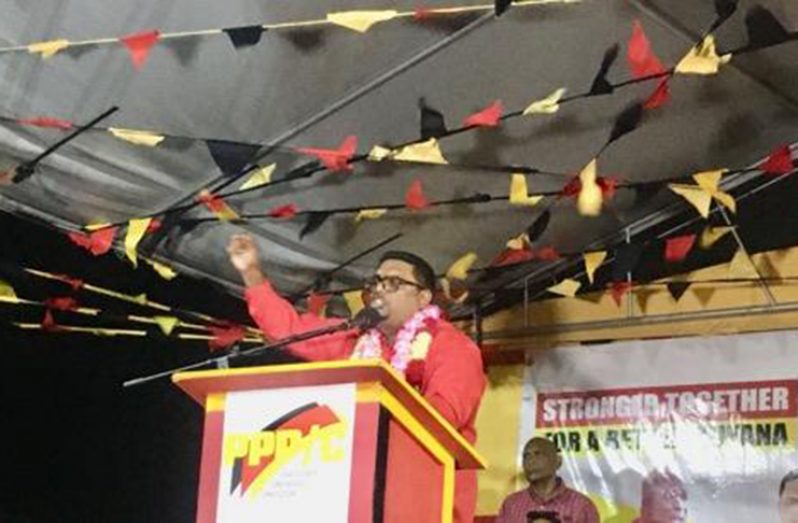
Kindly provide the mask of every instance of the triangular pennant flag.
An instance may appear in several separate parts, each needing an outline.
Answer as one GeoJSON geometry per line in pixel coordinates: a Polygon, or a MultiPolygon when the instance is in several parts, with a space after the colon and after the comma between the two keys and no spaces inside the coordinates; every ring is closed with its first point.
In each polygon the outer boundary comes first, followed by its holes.
{"type": "Polygon", "coordinates": [[[748,255],[742,248],[739,248],[728,265],[728,276],[731,278],[759,278],[758,272],[748,255]]]}
{"type": "Polygon", "coordinates": [[[543,196],[529,196],[526,178],[526,175],[517,173],[511,176],[511,181],[509,195],[509,201],[511,205],[526,206],[536,206],[543,198],[543,196]]]}
{"type": "Polygon", "coordinates": [[[607,257],[607,251],[597,251],[595,252],[590,252],[583,255],[586,273],[590,284],[594,284],[594,278],[596,270],[598,269],[607,257]]]}
{"type": "Polygon", "coordinates": [[[51,128],[63,130],[71,130],[74,126],[73,122],[67,120],[49,117],[36,117],[34,118],[20,119],[16,120],[18,124],[46,128],[51,128]]]}
{"type": "Polygon", "coordinates": [[[125,252],[128,259],[130,260],[134,267],[138,267],[137,253],[136,249],[146,233],[153,218],[144,218],[142,219],[131,219],[128,224],[126,236],[124,242],[125,252]]]}
{"type": "Polygon", "coordinates": [[[212,337],[209,341],[209,346],[212,351],[219,350],[227,348],[244,339],[246,331],[242,326],[235,325],[217,327],[213,326],[209,327],[212,337]]]}
{"type": "Polygon", "coordinates": [[[242,191],[257,188],[271,183],[271,179],[277,165],[273,163],[265,167],[263,167],[255,171],[239,189],[242,191]]]}
{"type": "Polygon", "coordinates": [[[552,246],[548,246],[538,250],[535,254],[536,258],[542,261],[552,261],[559,260],[560,256],[556,249],[552,246]]]}
{"type": "Polygon", "coordinates": [[[683,281],[685,282],[668,282],[667,287],[668,291],[674,300],[678,303],[681,298],[689,288],[692,282],[683,281]]]}
{"type": "Polygon", "coordinates": [[[272,209],[267,212],[267,216],[283,219],[291,219],[295,217],[299,212],[298,208],[296,204],[290,203],[291,204],[282,205],[272,209]]]}
{"type": "Polygon", "coordinates": [[[717,17],[711,26],[708,32],[713,33],[731,17],[736,12],[738,5],[738,0],[715,0],[714,4],[717,17]]]}
{"type": "Polygon", "coordinates": [[[358,211],[358,212],[354,219],[355,223],[359,223],[365,220],[371,220],[380,218],[388,212],[388,210],[383,208],[379,208],[377,209],[365,209],[358,211]]]}
{"type": "Polygon", "coordinates": [[[314,148],[298,148],[297,151],[301,153],[313,156],[319,159],[325,167],[331,171],[351,171],[352,169],[350,162],[356,151],[358,141],[356,136],[350,135],[342,143],[339,148],[334,150],[314,148]]]}
{"type": "Polygon", "coordinates": [[[12,286],[4,281],[0,280],[0,301],[15,303],[18,303],[18,298],[12,286]]]}
{"type": "Polygon", "coordinates": [[[365,307],[364,303],[362,290],[354,290],[343,293],[343,297],[345,301],[350,312],[351,317],[353,317],[365,307]]]}
{"type": "Polygon", "coordinates": [[[594,217],[600,215],[603,202],[603,194],[601,189],[596,182],[597,174],[597,160],[595,158],[579,173],[579,179],[581,186],[577,200],[577,207],[581,215],[594,217]]]}
{"type": "Polygon", "coordinates": [[[230,177],[238,175],[260,149],[260,145],[218,140],[205,140],[207,147],[214,161],[225,176],[230,177]]]}
{"type": "Polygon", "coordinates": [[[795,168],[792,158],[792,153],[789,145],[782,145],[771,152],[768,158],[760,167],[763,172],[770,175],[781,175],[789,173],[795,169],[795,168]]]}
{"type": "Polygon", "coordinates": [[[665,256],[666,263],[675,263],[683,261],[687,256],[694,245],[696,240],[696,234],[691,234],[666,239],[665,256]]]}
{"type": "Polygon", "coordinates": [[[115,128],[111,127],[107,130],[114,136],[120,139],[137,145],[141,145],[150,147],[154,147],[161,143],[166,137],[149,131],[115,128]]]}
{"type": "Polygon", "coordinates": [[[626,281],[615,281],[610,284],[610,289],[611,295],[617,306],[620,307],[622,303],[622,300],[625,295],[629,294],[634,285],[630,282],[626,281]]]}
{"type": "Polygon", "coordinates": [[[468,276],[468,272],[477,260],[477,254],[473,252],[469,252],[461,257],[449,267],[446,273],[446,278],[450,280],[456,279],[457,280],[465,280],[468,276]]]}
{"type": "Polygon", "coordinates": [[[440,149],[439,143],[437,139],[433,138],[424,142],[413,144],[400,148],[393,154],[392,159],[399,161],[403,161],[436,164],[447,164],[449,163],[443,155],[440,149]]]}
{"type": "Polygon", "coordinates": [[[423,210],[429,206],[429,202],[423,191],[423,186],[421,180],[417,179],[412,182],[407,191],[405,197],[405,203],[406,207],[412,210],[423,210]]]}
{"type": "Polygon", "coordinates": [[[50,332],[56,332],[62,329],[56,324],[50,308],[45,309],[45,310],[43,319],[41,323],[41,327],[43,331],[50,332]]]}
{"type": "Polygon", "coordinates": [[[43,59],[47,59],[70,46],[70,42],[64,39],[55,40],[35,43],[29,45],[27,49],[29,53],[33,54],[40,53],[43,59]]]}
{"type": "Polygon", "coordinates": [[[523,110],[523,115],[544,114],[553,114],[557,112],[560,106],[560,101],[566,92],[566,88],[559,88],[541,100],[534,101],[523,110]]]}
{"type": "Polygon", "coordinates": [[[498,17],[505,13],[509,9],[512,4],[512,0],[494,0],[494,12],[496,17],[498,17]]]}
{"type": "Polygon", "coordinates": [[[522,234],[516,237],[512,238],[506,242],[506,248],[512,250],[529,250],[529,238],[526,233],[522,233],[522,234]]]}
{"type": "Polygon", "coordinates": [[[650,96],[646,100],[643,105],[644,110],[652,110],[663,106],[670,99],[669,82],[669,78],[659,81],[657,86],[650,96]]]}
{"type": "Polygon", "coordinates": [[[607,144],[608,145],[614,142],[625,135],[635,130],[639,125],[642,119],[643,113],[643,104],[639,102],[635,102],[624,110],[617,118],[615,122],[609,138],[607,144]]]}
{"type": "Polygon", "coordinates": [[[526,229],[526,241],[530,243],[537,241],[544,233],[550,223],[551,215],[551,211],[546,210],[526,229]]]}
{"type": "Polygon", "coordinates": [[[397,10],[363,10],[361,11],[349,11],[328,13],[326,18],[329,22],[352,30],[361,33],[365,33],[374,25],[378,23],[390,20],[398,15],[397,10]]]}
{"type": "Polygon", "coordinates": [[[425,98],[419,99],[420,119],[420,132],[422,140],[427,140],[431,138],[437,138],[447,133],[447,129],[444,116],[441,112],[427,105],[425,98]]]}
{"type": "Polygon", "coordinates": [[[393,151],[385,146],[375,145],[370,151],[368,156],[368,160],[374,162],[380,162],[386,159],[391,157],[393,155],[393,151]]]}
{"type": "Polygon", "coordinates": [[[109,227],[98,230],[87,235],[79,232],[71,232],[67,235],[73,243],[89,251],[95,256],[100,256],[111,250],[118,227],[109,227]]]}
{"type": "Polygon", "coordinates": [[[154,260],[146,259],[144,260],[148,263],[159,276],[168,281],[169,281],[177,277],[177,272],[170,267],[154,260]]]}
{"type": "Polygon", "coordinates": [[[662,63],[652,50],[651,45],[639,20],[635,20],[633,24],[633,32],[628,43],[627,54],[627,60],[634,77],[639,78],[663,73],[665,70],[662,63]]]}
{"type": "Polygon", "coordinates": [[[234,47],[238,49],[254,46],[260,42],[262,34],[266,29],[260,25],[250,25],[252,26],[247,26],[228,28],[223,29],[230,39],[234,47]]]}
{"type": "Polygon", "coordinates": [[[675,184],[669,184],[668,186],[671,191],[681,196],[697,209],[700,215],[706,219],[709,215],[712,199],[711,195],[699,187],[691,185],[675,184]]]}
{"type": "Polygon", "coordinates": [[[703,249],[707,249],[711,247],[719,240],[735,228],[728,226],[722,226],[718,227],[714,226],[707,226],[703,231],[698,245],[703,249]]]}
{"type": "Polygon", "coordinates": [[[170,316],[156,316],[153,318],[165,336],[170,336],[174,329],[178,324],[180,320],[176,317],[170,316]]]}
{"type": "Polygon", "coordinates": [[[321,294],[311,293],[308,299],[308,312],[317,316],[323,316],[326,305],[330,298],[330,294],[321,294]]]}
{"type": "Polygon", "coordinates": [[[152,48],[161,36],[159,30],[152,30],[136,33],[120,38],[120,40],[129,52],[133,64],[136,69],[141,69],[148,57],[152,48]]]}
{"type": "Polygon", "coordinates": [[[306,235],[311,234],[319,229],[327,220],[331,215],[331,213],[322,211],[318,212],[316,211],[312,211],[307,214],[307,219],[306,223],[299,234],[299,238],[303,239],[306,235]]]}
{"type": "Polygon", "coordinates": [[[736,213],[736,201],[731,195],[719,189],[720,181],[722,177],[729,170],[725,169],[716,169],[718,170],[707,171],[694,174],[693,178],[700,187],[714,199],[734,213],[736,213]]]}
{"type": "Polygon", "coordinates": [[[592,96],[613,94],[615,87],[608,81],[607,76],[619,53],[620,46],[616,43],[605,51],[600,68],[592,83],[589,93],[592,96]]]}
{"type": "Polygon", "coordinates": [[[712,75],[718,73],[720,65],[728,63],[732,56],[728,54],[722,57],[717,54],[714,36],[710,34],[706,36],[702,42],[691,49],[676,66],[675,73],[680,74],[712,75]]]}
{"type": "Polygon", "coordinates": [[[535,257],[534,253],[530,250],[525,248],[526,249],[507,249],[499,253],[491,262],[491,266],[498,267],[526,262],[534,259],[535,257]]]}
{"type": "Polygon", "coordinates": [[[641,244],[631,243],[622,245],[616,250],[614,262],[612,268],[612,280],[616,282],[627,280],[629,274],[633,274],[636,267],[642,254],[644,246],[641,244]]]}
{"type": "Polygon", "coordinates": [[[581,287],[581,283],[579,281],[572,279],[566,279],[555,285],[548,288],[548,292],[549,292],[567,297],[573,298],[581,287]]]}
{"type": "Polygon", "coordinates": [[[746,16],[745,20],[750,48],[758,48],[776,45],[786,42],[790,39],[790,34],[774,15],[766,8],[760,5],[756,5],[749,10],[746,16]]]}
{"type": "Polygon", "coordinates": [[[205,205],[220,221],[232,221],[240,219],[240,216],[220,197],[212,194],[207,189],[202,191],[201,191],[198,197],[198,201],[205,205]]]}
{"type": "Polygon", "coordinates": [[[501,100],[496,100],[491,105],[484,109],[467,117],[463,122],[463,127],[497,127],[500,121],[503,109],[501,100]]]}

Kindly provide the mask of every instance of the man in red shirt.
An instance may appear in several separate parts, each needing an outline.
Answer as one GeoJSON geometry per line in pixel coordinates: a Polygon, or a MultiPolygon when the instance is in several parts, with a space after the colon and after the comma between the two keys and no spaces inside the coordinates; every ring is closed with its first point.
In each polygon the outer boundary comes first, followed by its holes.
{"type": "MultiPolygon", "coordinates": [[[[289,350],[302,358],[313,361],[342,359],[381,358],[389,362],[413,386],[472,444],[476,441],[475,420],[486,382],[480,352],[472,340],[442,317],[442,311],[432,303],[436,280],[434,271],[424,260],[410,253],[395,251],[384,254],[375,275],[366,281],[364,289],[373,299],[380,299],[388,316],[376,327],[361,334],[354,329],[291,345],[289,350]]],[[[342,320],[324,318],[311,314],[298,314],[292,305],[277,294],[260,269],[259,255],[253,239],[246,235],[234,235],[227,248],[231,262],[241,275],[246,287],[245,295],[251,316],[266,335],[275,339],[336,324],[342,320]]],[[[476,502],[476,471],[456,471],[454,522],[459,523],[473,523],[476,502]]]]}
{"type": "Polygon", "coordinates": [[[523,450],[523,470],[529,484],[527,488],[510,495],[503,502],[495,523],[527,523],[531,512],[547,513],[561,523],[599,523],[599,514],[591,500],[584,495],[565,486],[562,480],[556,474],[562,464],[562,459],[555,444],[546,438],[536,437],[528,441],[523,450]]]}

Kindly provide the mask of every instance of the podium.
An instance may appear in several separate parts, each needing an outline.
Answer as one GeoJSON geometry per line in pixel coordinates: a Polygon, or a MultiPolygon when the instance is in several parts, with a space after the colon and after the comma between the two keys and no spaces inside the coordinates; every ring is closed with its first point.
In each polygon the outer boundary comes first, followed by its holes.
{"type": "Polygon", "coordinates": [[[313,523],[448,523],[452,521],[455,469],[485,469],[485,459],[387,363],[380,360],[352,360],[178,373],[172,381],[205,408],[204,429],[199,484],[197,523],[313,523]]]}

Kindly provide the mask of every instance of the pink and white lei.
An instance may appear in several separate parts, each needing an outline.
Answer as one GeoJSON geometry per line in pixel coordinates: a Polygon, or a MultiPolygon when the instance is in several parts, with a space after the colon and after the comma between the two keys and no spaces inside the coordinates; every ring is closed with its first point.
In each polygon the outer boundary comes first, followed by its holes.
{"type": "MultiPolygon", "coordinates": [[[[420,310],[407,321],[397,333],[393,347],[394,351],[390,363],[393,368],[405,375],[411,362],[424,359],[431,340],[431,331],[435,332],[438,321],[442,318],[442,312],[440,308],[434,305],[430,305],[420,310]]],[[[386,338],[378,329],[374,328],[361,335],[352,354],[352,359],[378,359],[382,357],[383,351],[383,346],[388,344],[386,338]]]]}

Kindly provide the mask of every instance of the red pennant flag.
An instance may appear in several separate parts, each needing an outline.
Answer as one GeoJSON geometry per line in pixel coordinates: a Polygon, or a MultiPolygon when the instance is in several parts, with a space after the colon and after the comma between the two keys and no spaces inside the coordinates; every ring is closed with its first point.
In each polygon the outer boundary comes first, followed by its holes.
{"type": "Polygon", "coordinates": [[[100,229],[87,235],[79,232],[71,232],[67,235],[73,243],[89,251],[95,256],[99,256],[105,254],[111,249],[118,227],[107,227],[109,228],[100,229]]]}
{"type": "Polygon", "coordinates": [[[414,20],[419,21],[426,20],[434,16],[434,13],[430,7],[420,6],[415,8],[413,16],[414,20]]]}
{"type": "Polygon", "coordinates": [[[767,175],[782,175],[791,172],[794,168],[791,151],[789,145],[783,145],[772,151],[767,160],[760,167],[767,175]]]}
{"type": "Polygon", "coordinates": [[[291,204],[282,205],[272,209],[267,212],[267,215],[271,217],[285,219],[290,219],[295,217],[298,212],[298,208],[296,204],[291,203],[291,204]]]}
{"type": "Polygon", "coordinates": [[[551,246],[548,246],[541,249],[534,253],[534,257],[540,260],[545,261],[554,261],[560,258],[559,254],[555,248],[551,246]]]}
{"type": "Polygon", "coordinates": [[[516,264],[525,262],[535,259],[535,254],[529,249],[505,249],[496,256],[491,262],[491,266],[498,267],[516,264]]]}
{"type": "Polygon", "coordinates": [[[633,283],[626,281],[618,281],[612,283],[610,289],[612,297],[615,302],[617,306],[621,306],[623,296],[627,294],[632,289],[633,283]]]}
{"type": "Polygon", "coordinates": [[[50,309],[46,309],[45,312],[44,317],[41,324],[42,329],[47,332],[55,332],[61,329],[59,327],[56,323],[50,309]]]}
{"type": "Polygon", "coordinates": [[[321,295],[313,293],[308,297],[308,312],[315,315],[320,316],[322,315],[325,306],[330,299],[330,295],[321,295]]]}
{"type": "Polygon", "coordinates": [[[149,234],[153,233],[159,230],[162,226],[162,221],[158,219],[154,218],[150,222],[147,228],[146,233],[149,234]]]}
{"type": "Polygon", "coordinates": [[[424,193],[422,183],[420,180],[416,179],[411,184],[405,196],[405,203],[406,207],[412,210],[423,210],[429,206],[429,202],[424,193]]]}
{"type": "Polygon", "coordinates": [[[685,259],[695,244],[696,238],[696,234],[691,234],[667,239],[665,251],[665,260],[669,263],[676,263],[685,259]]]}
{"type": "Polygon", "coordinates": [[[653,52],[650,42],[647,37],[639,20],[634,20],[633,32],[628,43],[627,56],[628,63],[634,77],[638,78],[657,74],[664,73],[665,69],[658,57],[653,52]]]}
{"type": "Polygon", "coordinates": [[[72,311],[78,309],[79,305],[76,299],[66,296],[68,297],[59,297],[49,298],[44,301],[44,305],[49,309],[64,311],[72,311]]]}
{"type": "Polygon", "coordinates": [[[74,126],[73,122],[66,120],[47,117],[35,117],[37,118],[19,119],[18,118],[17,123],[24,125],[46,128],[52,128],[64,130],[71,130],[74,126]]]}
{"type": "Polygon", "coordinates": [[[84,285],[83,280],[71,277],[63,274],[58,274],[58,278],[69,285],[75,291],[80,290],[84,285]]]}
{"type": "MultiPolygon", "coordinates": [[[[604,200],[609,200],[615,195],[619,181],[615,178],[596,177],[596,182],[600,189],[604,200]]],[[[578,178],[572,178],[563,188],[560,193],[560,197],[569,197],[574,198],[578,197],[582,187],[581,180],[578,178]]]]}
{"type": "Polygon", "coordinates": [[[242,326],[234,325],[230,325],[226,326],[217,327],[211,326],[209,329],[213,337],[209,342],[209,346],[212,351],[224,349],[231,346],[235,343],[244,339],[246,332],[242,326]]]}
{"type": "Polygon", "coordinates": [[[467,127],[475,126],[478,127],[495,127],[499,125],[500,120],[503,110],[503,108],[501,100],[496,100],[495,102],[485,109],[471,115],[464,120],[463,125],[467,127]]]}
{"type": "Polygon", "coordinates": [[[157,30],[152,30],[136,33],[120,38],[120,40],[126,47],[129,51],[132,63],[137,70],[143,66],[147,59],[153,46],[160,39],[160,32],[157,30]]]}
{"type": "Polygon", "coordinates": [[[314,156],[319,159],[326,168],[333,172],[342,171],[351,171],[352,169],[350,162],[355,153],[357,148],[358,140],[356,136],[350,134],[342,143],[339,149],[335,150],[312,148],[298,148],[297,151],[303,154],[314,156]]]}
{"type": "Polygon", "coordinates": [[[659,82],[657,87],[644,104],[644,109],[649,110],[655,109],[662,106],[670,99],[669,84],[668,80],[666,79],[659,82]]]}

